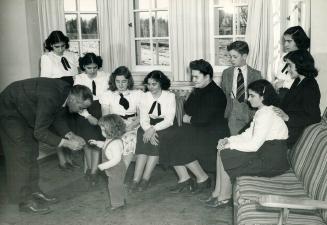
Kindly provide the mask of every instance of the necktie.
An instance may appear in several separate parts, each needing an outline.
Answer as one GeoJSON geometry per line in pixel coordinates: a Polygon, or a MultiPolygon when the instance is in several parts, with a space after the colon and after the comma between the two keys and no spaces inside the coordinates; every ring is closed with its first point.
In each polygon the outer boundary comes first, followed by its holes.
{"type": "Polygon", "coordinates": [[[161,114],[161,107],[160,103],[159,103],[156,101],[154,101],[152,105],[148,114],[152,114],[157,103],[157,108],[158,116],[162,115],[161,114]]]}
{"type": "Polygon", "coordinates": [[[92,91],[93,95],[96,95],[96,85],[94,80],[92,80],[92,91]]]}
{"type": "Polygon", "coordinates": [[[244,102],[245,98],[245,94],[244,79],[242,72],[242,71],[239,67],[238,69],[239,73],[238,71],[237,82],[237,89],[236,98],[237,98],[239,102],[244,102]]]}
{"type": "Polygon", "coordinates": [[[64,57],[62,57],[61,60],[62,66],[63,64],[64,69],[68,71],[68,67],[70,69],[71,68],[69,64],[67,59],[64,57]]]}
{"type": "Polygon", "coordinates": [[[123,106],[126,111],[129,107],[129,103],[128,100],[124,97],[122,93],[119,94],[120,96],[119,104],[123,106]]]}

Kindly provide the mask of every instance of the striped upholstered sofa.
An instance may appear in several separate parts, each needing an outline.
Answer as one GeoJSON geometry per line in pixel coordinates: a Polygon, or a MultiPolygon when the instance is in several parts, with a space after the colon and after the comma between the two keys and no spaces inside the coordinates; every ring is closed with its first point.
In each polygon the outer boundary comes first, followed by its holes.
{"type": "Polygon", "coordinates": [[[310,126],[306,129],[294,148],[292,156],[290,157],[291,167],[290,171],[280,176],[269,178],[255,177],[245,176],[237,178],[233,191],[234,203],[234,224],[243,225],[272,224],[303,225],[318,225],[327,224],[327,108],[321,122],[310,126]]]}

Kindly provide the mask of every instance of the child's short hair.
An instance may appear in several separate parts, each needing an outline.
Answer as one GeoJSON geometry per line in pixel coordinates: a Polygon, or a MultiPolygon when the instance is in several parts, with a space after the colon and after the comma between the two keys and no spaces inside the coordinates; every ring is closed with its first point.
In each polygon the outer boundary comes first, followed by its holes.
{"type": "Polygon", "coordinates": [[[227,46],[227,51],[229,51],[234,50],[243,55],[244,54],[248,54],[249,52],[249,47],[247,43],[248,42],[242,41],[237,41],[233,42],[227,46]]]}
{"type": "Polygon", "coordinates": [[[121,137],[126,131],[126,126],[123,120],[119,115],[113,114],[109,114],[100,118],[99,122],[99,126],[100,126],[104,127],[106,136],[111,139],[121,138],[121,137]]]}

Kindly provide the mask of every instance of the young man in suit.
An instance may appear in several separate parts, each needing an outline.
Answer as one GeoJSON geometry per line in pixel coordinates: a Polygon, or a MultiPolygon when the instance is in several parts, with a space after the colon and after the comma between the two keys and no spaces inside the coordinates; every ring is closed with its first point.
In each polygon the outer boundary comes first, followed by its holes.
{"type": "Polygon", "coordinates": [[[239,131],[247,125],[253,116],[249,107],[247,103],[247,85],[256,80],[261,79],[261,72],[250,67],[246,62],[247,57],[249,52],[249,48],[247,43],[243,41],[236,41],[227,46],[227,49],[231,57],[232,66],[224,70],[222,74],[222,80],[221,87],[225,94],[227,98],[227,104],[225,112],[225,118],[228,118],[228,123],[231,135],[235,135],[239,133],[239,131]]]}
{"type": "Polygon", "coordinates": [[[85,145],[85,141],[80,137],[73,133],[67,124],[67,118],[70,113],[76,113],[87,108],[91,105],[93,98],[91,91],[87,87],[79,85],[72,87],[67,83],[58,79],[42,78],[33,78],[15,82],[9,85],[0,95],[0,134],[2,146],[5,155],[7,176],[8,191],[12,201],[18,203],[20,211],[43,214],[50,212],[50,208],[38,203],[53,203],[58,202],[56,198],[48,196],[42,192],[39,186],[39,171],[37,159],[38,155],[38,141],[54,146],[64,147],[74,150],[80,150],[85,145]]]}

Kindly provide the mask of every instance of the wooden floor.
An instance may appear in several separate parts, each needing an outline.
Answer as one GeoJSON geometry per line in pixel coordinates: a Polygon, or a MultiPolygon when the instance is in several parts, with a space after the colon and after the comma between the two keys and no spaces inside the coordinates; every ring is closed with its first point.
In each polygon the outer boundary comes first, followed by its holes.
{"type": "MultiPolygon", "coordinates": [[[[49,157],[40,163],[41,173],[40,187],[46,192],[57,196],[61,200],[58,204],[51,206],[53,211],[49,214],[43,215],[32,215],[24,213],[19,213],[16,205],[10,204],[9,205],[4,185],[4,160],[2,156],[0,163],[0,225],[36,225],[40,224],[45,225],[116,225],[120,224],[125,225],[221,225],[232,224],[232,208],[218,209],[207,208],[198,200],[200,196],[188,193],[176,194],[170,194],[167,189],[176,183],[176,177],[172,170],[165,171],[158,166],[154,171],[151,187],[145,192],[140,192],[128,194],[127,205],[125,209],[113,212],[109,212],[105,209],[108,204],[108,199],[105,176],[101,176],[98,186],[94,188],[89,187],[83,176],[82,169],[78,169],[72,172],[64,172],[60,170],[57,165],[57,159],[54,157],[49,157]]],[[[127,183],[132,177],[134,164],[131,164],[126,179],[127,183]]],[[[76,159],[82,158],[77,155],[76,159]]]]}

